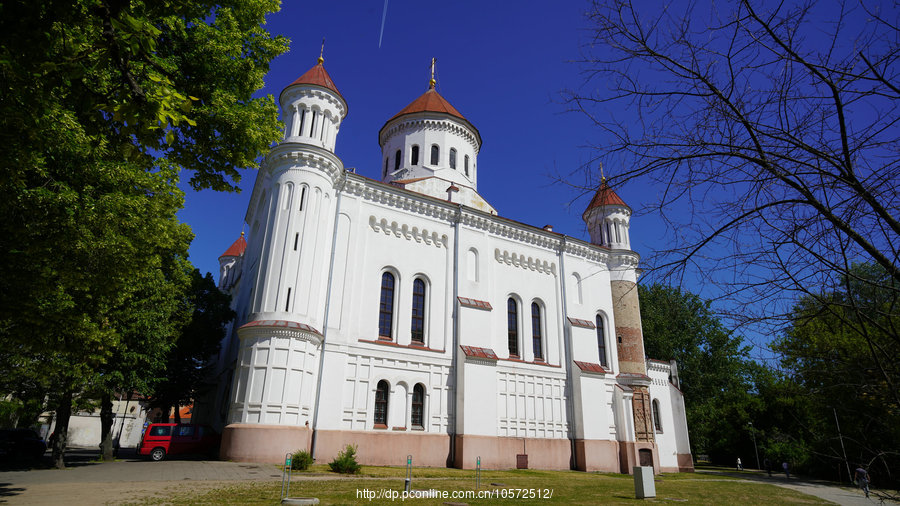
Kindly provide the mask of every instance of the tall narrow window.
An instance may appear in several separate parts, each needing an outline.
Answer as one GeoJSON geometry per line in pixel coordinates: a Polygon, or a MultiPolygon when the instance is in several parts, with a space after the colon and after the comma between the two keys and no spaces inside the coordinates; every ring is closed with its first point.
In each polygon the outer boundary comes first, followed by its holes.
{"type": "Polygon", "coordinates": [[[421,383],[414,385],[411,407],[411,424],[413,429],[424,429],[424,387],[421,383]]]}
{"type": "Polygon", "coordinates": [[[598,315],[596,317],[596,328],[600,363],[604,368],[608,366],[605,338],[604,322],[602,316],[598,315]]]}
{"type": "Polygon", "coordinates": [[[290,306],[291,288],[288,288],[286,298],[286,302],[285,311],[289,311],[290,306]]]}
{"type": "Polygon", "coordinates": [[[425,282],[418,277],[413,284],[412,312],[411,329],[411,341],[419,343],[424,343],[424,321],[425,299],[425,282]]]}
{"type": "Polygon", "coordinates": [[[464,174],[469,177],[469,156],[465,154],[464,159],[464,174]]]}
{"type": "Polygon", "coordinates": [[[296,251],[297,249],[299,237],[299,233],[295,233],[295,237],[293,246],[293,250],[296,251]]]}
{"type": "Polygon", "coordinates": [[[394,170],[395,171],[399,170],[401,165],[401,158],[402,154],[401,150],[398,149],[395,153],[394,170]]]}
{"type": "Polygon", "coordinates": [[[389,157],[386,157],[385,159],[383,173],[383,177],[385,177],[387,176],[389,160],[389,157]]]}
{"type": "Polygon", "coordinates": [[[439,147],[436,145],[432,145],[431,148],[431,154],[430,161],[431,165],[437,165],[439,162],[439,147]]]}
{"type": "Polygon", "coordinates": [[[621,224],[617,223],[615,225],[615,232],[616,240],[617,242],[621,242],[620,235],[620,230],[621,224]]]}
{"type": "Polygon", "coordinates": [[[451,148],[449,154],[449,164],[451,169],[456,169],[456,160],[457,152],[455,148],[451,148]]]}
{"type": "Polygon", "coordinates": [[[611,226],[610,222],[606,222],[607,236],[607,244],[610,244],[612,241],[612,237],[611,226]]]}
{"type": "Polygon", "coordinates": [[[419,147],[418,145],[414,145],[413,147],[412,145],[411,156],[411,165],[418,165],[419,161],[419,147]]]}
{"type": "Polygon", "coordinates": [[[298,135],[302,135],[305,122],[305,117],[306,109],[301,109],[300,111],[300,115],[299,128],[297,134],[298,135]]]}
{"type": "Polygon", "coordinates": [[[542,343],[542,333],[541,310],[539,304],[535,302],[531,304],[532,320],[532,330],[533,344],[534,360],[543,360],[542,343]]]}
{"type": "Polygon", "coordinates": [[[317,112],[313,111],[312,115],[310,131],[309,136],[314,138],[316,125],[317,112]]]}
{"type": "Polygon", "coordinates": [[[518,344],[518,306],[516,300],[513,298],[509,298],[507,306],[508,320],[508,348],[510,357],[519,357],[518,344]]]}
{"type": "Polygon", "coordinates": [[[652,403],[652,413],[655,431],[658,432],[662,432],[662,429],[659,408],[659,403],[657,399],[654,399],[652,403]]]}
{"type": "Polygon", "coordinates": [[[304,202],[305,198],[306,188],[307,187],[303,186],[301,188],[301,193],[299,205],[299,211],[303,211],[304,202]]]}
{"type": "Polygon", "coordinates": [[[386,428],[387,424],[388,394],[389,396],[389,384],[384,380],[380,380],[377,385],[375,397],[374,423],[376,427],[386,428]]]}
{"type": "Polygon", "coordinates": [[[379,337],[388,339],[392,338],[393,303],[394,295],[394,288],[395,280],[393,274],[385,272],[382,277],[379,318],[379,337]]]}

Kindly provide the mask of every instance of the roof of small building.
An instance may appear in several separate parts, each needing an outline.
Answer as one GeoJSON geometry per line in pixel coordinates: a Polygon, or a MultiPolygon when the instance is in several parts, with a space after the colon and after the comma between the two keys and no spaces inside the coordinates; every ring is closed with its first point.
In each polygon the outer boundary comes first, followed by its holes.
{"type": "Polygon", "coordinates": [[[604,179],[584,213],[586,213],[592,209],[603,206],[614,205],[630,208],[609,186],[604,179]]]}
{"type": "Polygon", "coordinates": [[[323,59],[319,58],[318,63],[293,82],[292,82],[290,86],[302,84],[315,85],[329,89],[335,93],[343,99],[343,97],[337,88],[330,76],[325,69],[323,63],[323,59]]]}
{"type": "Polygon", "coordinates": [[[218,258],[229,257],[239,257],[243,255],[247,247],[246,239],[245,241],[244,237],[244,233],[241,231],[241,236],[218,258]]]}

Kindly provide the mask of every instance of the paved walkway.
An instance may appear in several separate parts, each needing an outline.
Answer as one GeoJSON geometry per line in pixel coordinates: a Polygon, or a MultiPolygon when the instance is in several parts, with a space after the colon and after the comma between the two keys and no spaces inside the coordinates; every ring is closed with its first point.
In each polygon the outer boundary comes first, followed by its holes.
{"type": "MultiPolygon", "coordinates": [[[[161,499],[175,488],[210,489],[238,481],[264,480],[268,481],[279,480],[282,476],[280,471],[275,465],[184,459],[155,462],[123,452],[119,461],[107,463],[97,462],[98,451],[94,449],[76,449],[67,453],[67,469],[63,470],[39,468],[0,469],[0,504],[112,504],[136,500],[140,498],[157,496],[161,499]]],[[[45,456],[43,466],[49,465],[49,458],[45,456]]]]}
{"type": "Polygon", "coordinates": [[[870,506],[882,504],[891,505],[896,505],[900,503],[888,500],[882,501],[878,496],[877,490],[870,492],[870,498],[866,498],[863,492],[854,487],[845,487],[839,486],[834,483],[819,480],[803,479],[793,476],[789,480],[781,473],[775,473],[770,477],[763,471],[751,471],[735,472],[701,469],[697,473],[721,475],[770,484],[794,490],[817,497],[838,504],[846,506],[870,506]]]}

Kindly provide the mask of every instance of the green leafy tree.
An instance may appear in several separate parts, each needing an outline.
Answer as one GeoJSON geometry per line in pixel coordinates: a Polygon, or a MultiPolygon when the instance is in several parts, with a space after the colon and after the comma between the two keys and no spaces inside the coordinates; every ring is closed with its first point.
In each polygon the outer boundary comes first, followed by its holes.
{"type": "Polygon", "coordinates": [[[195,269],[191,275],[191,286],[186,300],[193,311],[185,325],[180,329],[171,349],[165,354],[163,366],[164,372],[152,388],[152,406],[161,408],[166,414],[174,406],[176,415],[176,422],[180,422],[179,406],[187,404],[200,397],[208,386],[208,366],[210,357],[218,351],[220,342],[225,336],[227,323],[235,317],[235,313],[230,307],[231,297],[217,288],[211,274],[202,275],[195,269]]]}
{"type": "Polygon", "coordinates": [[[900,484],[900,450],[900,407],[897,403],[895,390],[900,382],[900,345],[894,338],[900,322],[897,282],[880,266],[872,264],[857,264],[849,268],[843,286],[822,294],[804,297],[795,305],[791,328],[775,342],[774,347],[782,356],[782,365],[804,389],[804,394],[814,401],[816,426],[811,432],[814,458],[810,465],[818,472],[831,474],[836,466],[844,470],[857,464],[873,465],[882,483],[900,484]],[[865,320],[859,316],[861,312],[866,314],[865,320]],[[845,462],[844,453],[850,462],[845,462]]]}
{"type": "MultiPolygon", "coordinates": [[[[237,0],[223,3],[72,0],[41,2],[13,1],[0,6],[0,179],[0,232],[5,240],[0,262],[0,336],[5,346],[0,363],[12,378],[31,381],[54,399],[57,427],[53,451],[57,466],[62,467],[68,421],[74,398],[97,389],[112,360],[130,360],[125,348],[136,330],[123,323],[122,313],[139,308],[138,295],[157,279],[153,273],[184,260],[191,232],[174,218],[183,198],[175,185],[180,170],[190,169],[192,187],[234,190],[239,167],[256,167],[258,157],[279,135],[278,111],[271,96],[253,98],[272,59],[286,48],[286,39],[270,36],[262,27],[265,15],[277,8],[277,1],[237,0]]],[[[179,291],[171,278],[160,287],[167,301],[179,291]]]]}
{"type": "Polygon", "coordinates": [[[684,397],[692,450],[696,454],[706,454],[721,463],[733,463],[737,449],[742,447],[744,438],[750,443],[746,428],[757,408],[755,399],[750,395],[751,385],[749,347],[743,345],[740,337],[726,329],[710,308],[710,303],[691,293],[660,284],[639,285],[645,352],[649,357],[666,360],[676,359],[684,397]]]}

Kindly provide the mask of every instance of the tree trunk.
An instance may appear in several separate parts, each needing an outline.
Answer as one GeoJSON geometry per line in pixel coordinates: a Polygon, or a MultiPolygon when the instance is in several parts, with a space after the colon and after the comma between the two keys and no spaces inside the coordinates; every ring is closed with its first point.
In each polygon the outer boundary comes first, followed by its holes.
{"type": "Polygon", "coordinates": [[[180,407],[177,402],[174,407],[174,422],[177,424],[181,424],[180,407]]]}
{"type": "Polygon", "coordinates": [[[108,392],[103,392],[101,400],[101,409],[100,413],[101,431],[101,437],[100,448],[103,461],[110,462],[114,460],[112,440],[112,429],[115,418],[113,410],[112,395],[108,392]]]}
{"type": "Polygon", "coordinates": [[[67,390],[61,397],[56,413],[56,423],[52,445],[52,459],[56,468],[61,469],[65,469],[64,455],[67,443],[68,428],[71,415],[73,393],[67,390]]]}

